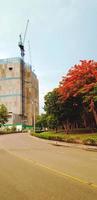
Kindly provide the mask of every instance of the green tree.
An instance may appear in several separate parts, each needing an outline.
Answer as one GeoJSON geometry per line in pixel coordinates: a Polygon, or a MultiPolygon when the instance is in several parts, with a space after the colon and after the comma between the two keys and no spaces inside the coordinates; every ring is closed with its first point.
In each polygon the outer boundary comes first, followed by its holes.
{"type": "Polygon", "coordinates": [[[49,122],[47,122],[49,127],[52,126],[54,128],[55,127],[57,131],[57,128],[60,126],[62,126],[61,116],[62,108],[63,105],[61,101],[59,93],[58,94],[57,89],[55,89],[52,91],[47,93],[47,95],[45,95],[44,100],[45,100],[44,105],[45,103],[44,108],[45,111],[47,116],[48,116],[47,121],[49,122]],[[50,125],[50,121],[51,123],[53,125],[50,125]]]}
{"type": "Polygon", "coordinates": [[[42,114],[38,116],[36,122],[36,127],[41,130],[47,127],[47,121],[46,116],[47,118],[46,114],[42,114]]]}
{"type": "Polygon", "coordinates": [[[55,113],[56,115],[59,110],[59,98],[58,93],[56,89],[55,89],[52,91],[47,93],[44,98],[44,102],[45,106],[44,104],[44,109],[47,114],[47,115],[54,114],[55,113]]]}
{"type": "Polygon", "coordinates": [[[1,104],[0,107],[0,126],[4,125],[8,120],[8,112],[6,106],[3,104],[1,104]]]}
{"type": "Polygon", "coordinates": [[[53,129],[55,129],[57,133],[58,125],[59,127],[59,122],[57,116],[56,116],[52,114],[53,115],[48,115],[47,120],[47,124],[48,128],[53,129]]]}
{"type": "Polygon", "coordinates": [[[82,106],[81,101],[81,97],[71,97],[65,100],[64,101],[63,97],[59,94],[57,89],[55,89],[51,92],[47,93],[47,95],[45,97],[45,104],[44,108],[48,117],[47,120],[48,126],[51,127],[58,129],[56,128],[61,127],[65,127],[63,128],[68,129],[68,127],[76,127],[80,126],[81,122],[82,106]]]}

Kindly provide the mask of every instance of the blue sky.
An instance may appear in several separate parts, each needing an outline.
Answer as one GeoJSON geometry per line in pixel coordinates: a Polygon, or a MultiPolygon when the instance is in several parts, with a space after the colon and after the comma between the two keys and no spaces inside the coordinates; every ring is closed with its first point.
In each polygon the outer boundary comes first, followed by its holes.
{"type": "Polygon", "coordinates": [[[97,61],[97,0],[24,0],[19,0],[15,1],[11,0],[4,0],[0,2],[0,58],[12,57],[16,57],[20,56],[18,45],[19,35],[20,33],[24,34],[27,19],[31,20],[30,21],[26,38],[25,45],[26,52],[25,61],[30,62],[29,56],[28,45],[28,39],[30,42],[32,62],[33,69],[37,75],[39,80],[40,96],[40,110],[42,113],[43,102],[43,98],[45,94],[49,91],[58,86],[59,82],[62,78],[73,65],[79,62],[79,60],[86,59],[93,59],[97,61]]]}

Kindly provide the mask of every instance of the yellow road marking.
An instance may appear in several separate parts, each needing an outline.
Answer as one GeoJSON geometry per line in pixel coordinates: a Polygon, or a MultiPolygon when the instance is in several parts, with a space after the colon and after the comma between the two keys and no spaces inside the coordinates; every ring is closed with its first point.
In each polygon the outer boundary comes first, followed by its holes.
{"type": "Polygon", "coordinates": [[[36,161],[35,160],[27,159],[21,156],[16,154],[17,153],[10,152],[12,151],[7,150],[3,147],[4,150],[10,154],[11,154],[17,157],[18,158],[19,158],[25,161],[30,162],[35,165],[39,166],[53,172],[57,174],[63,176],[61,177],[66,177],[71,178],[71,179],[79,182],[83,184],[89,185],[89,186],[97,189],[97,185],[90,182],[90,183],[86,181],[76,177],[68,174],[64,172],[62,172],[47,166],[36,161]]]}
{"type": "Polygon", "coordinates": [[[68,174],[63,172],[61,172],[55,169],[49,167],[45,165],[41,164],[37,162],[35,164],[49,170],[60,175],[64,177],[67,177],[79,182],[85,184],[87,184],[93,187],[97,188],[97,185],[92,183],[90,183],[86,181],[81,179],[68,174]]]}

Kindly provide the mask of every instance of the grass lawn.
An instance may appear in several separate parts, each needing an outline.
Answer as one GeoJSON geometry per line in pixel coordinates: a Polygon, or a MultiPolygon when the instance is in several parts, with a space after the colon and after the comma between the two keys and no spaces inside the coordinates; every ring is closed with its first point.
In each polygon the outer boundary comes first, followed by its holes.
{"type": "Polygon", "coordinates": [[[89,145],[93,145],[97,146],[97,133],[85,134],[67,134],[63,133],[47,132],[43,132],[41,133],[32,133],[32,135],[37,137],[50,140],[54,140],[67,142],[72,143],[77,143],[89,145]]]}

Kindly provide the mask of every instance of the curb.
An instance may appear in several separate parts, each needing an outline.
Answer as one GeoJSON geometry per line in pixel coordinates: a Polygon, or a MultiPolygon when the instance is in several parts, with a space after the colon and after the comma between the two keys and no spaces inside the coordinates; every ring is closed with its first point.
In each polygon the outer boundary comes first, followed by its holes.
{"type": "Polygon", "coordinates": [[[97,146],[84,145],[84,144],[81,145],[73,143],[69,143],[57,141],[57,144],[56,141],[53,141],[47,140],[51,142],[48,143],[51,144],[55,146],[63,147],[67,147],[68,149],[68,147],[81,149],[84,150],[97,152],[97,146]]]}
{"type": "Polygon", "coordinates": [[[48,143],[58,147],[67,147],[68,149],[68,147],[80,149],[90,151],[97,152],[97,146],[85,145],[84,144],[72,143],[62,142],[64,141],[60,142],[62,141],[50,140],[49,140],[37,137],[29,135],[32,137],[36,137],[34,138],[40,139],[46,142],[48,142],[48,143]]]}

